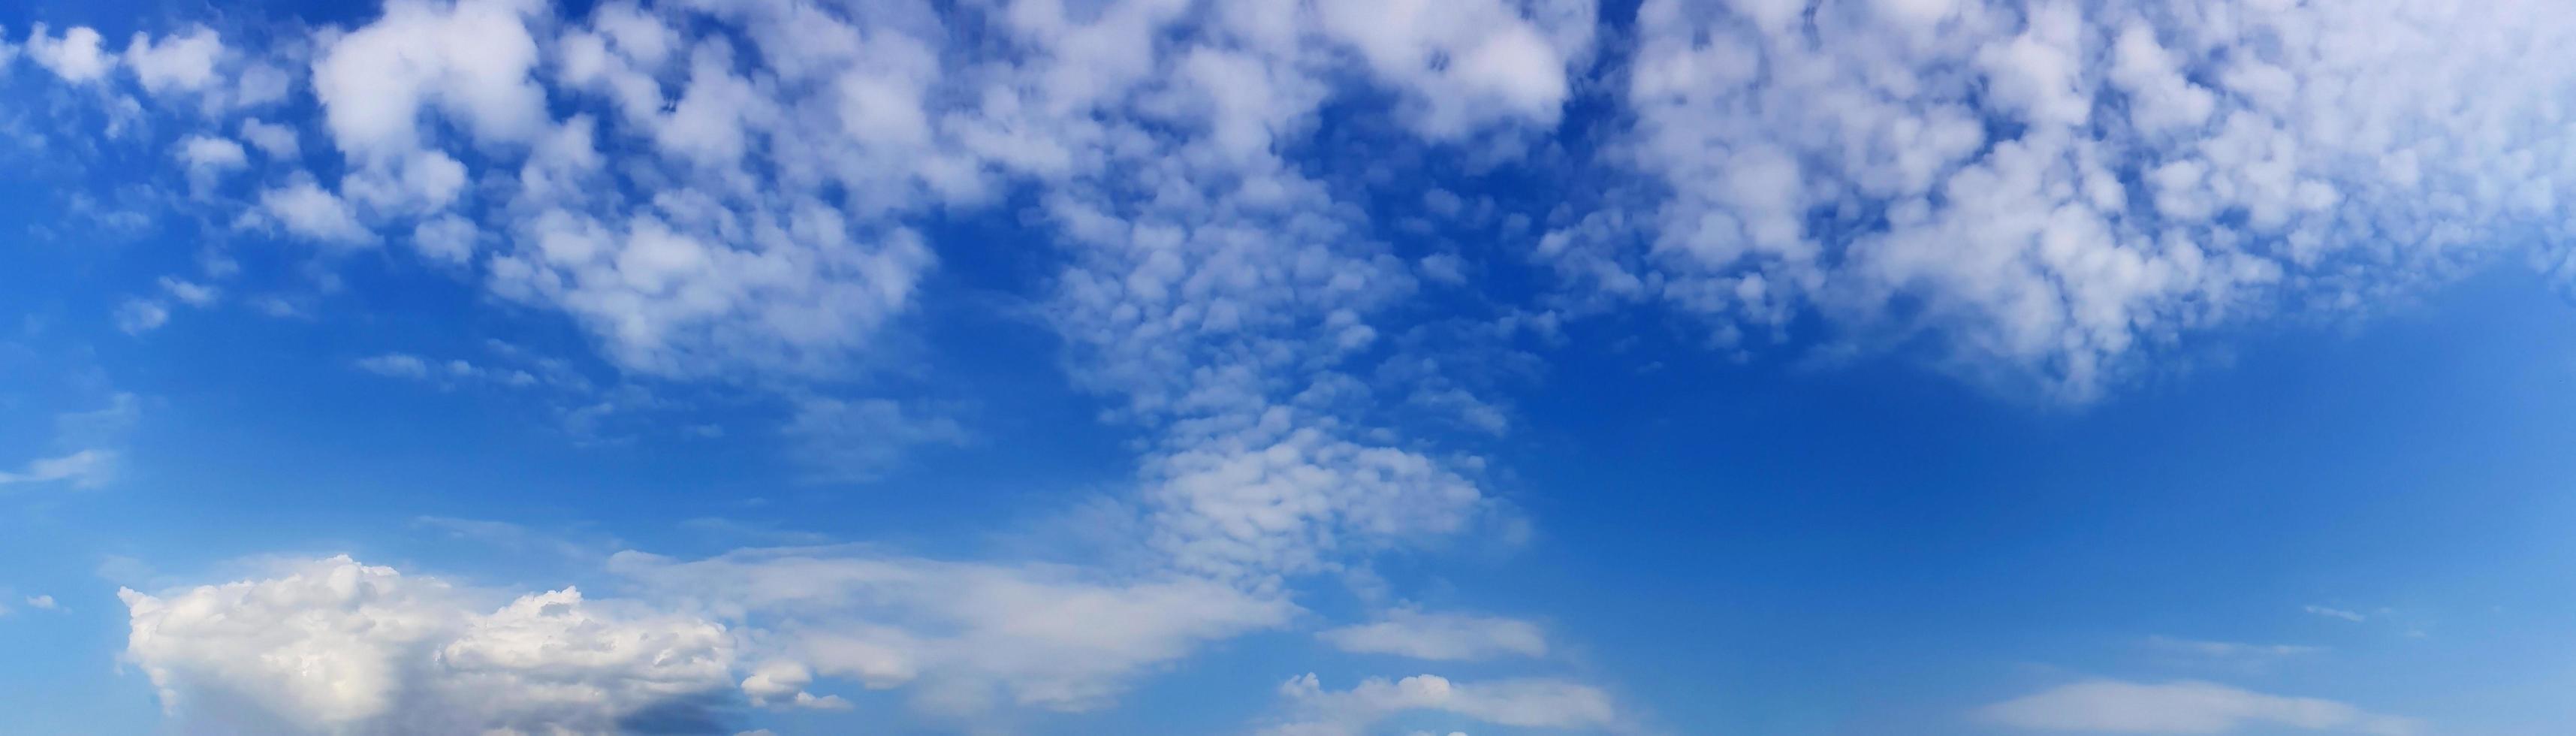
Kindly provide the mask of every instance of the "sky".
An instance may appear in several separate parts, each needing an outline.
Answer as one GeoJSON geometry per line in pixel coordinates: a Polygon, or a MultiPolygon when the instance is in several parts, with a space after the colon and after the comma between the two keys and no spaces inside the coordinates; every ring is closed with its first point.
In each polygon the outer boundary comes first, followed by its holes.
{"type": "Polygon", "coordinates": [[[2545,735],[2576,725],[2576,332],[2576,223],[2556,189],[2576,186],[2575,10],[2540,1],[1481,0],[809,0],[34,2],[0,8],[0,346],[0,731],[16,734],[948,734],[2545,735]]]}

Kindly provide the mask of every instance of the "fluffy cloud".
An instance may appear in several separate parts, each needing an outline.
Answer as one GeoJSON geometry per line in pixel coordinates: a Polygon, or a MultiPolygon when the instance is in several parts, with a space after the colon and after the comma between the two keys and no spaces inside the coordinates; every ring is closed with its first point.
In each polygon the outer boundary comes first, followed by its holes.
{"type": "Polygon", "coordinates": [[[523,23],[526,16],[543,11],[536,4],[506,0],[468,0],[452,3],[417,0],[391,0],[380,19],[342,35],[324,48],[312,66],[312,83],[334,141],[351,157],[372,162],[411,154],[424,143],[419,127],[423,108],[439,110],[483,142],[523,142],[531,140],[546,127],[545,92],[530,77],[539,49],[523,23]]]}
{"type": "Polygon", "coordinates": [[[494,730],[607,733],[641,717],[676,718],[669,708],[729,687],[734,643],[724,626],[701,619],[585,599],[572,588],[523,596],[496,609],[482,608],[473,594],[441,581],[363,565],[344,556],[287,565],[270,577],[150,595],[121,589],[133,625],[126,658],[147,672],[173,715],[204,727],[304,733],[415,733],[494,730]]]}
{"type": "Polygon", "coordinates": [[[2143,348],[2280,304],[2323,310],[2354,309],[2525,241],[2556,239],[2559,182],[2567,175],[2559,100],[2567,72],[2527,56],[2565,41],[2573,25],[2546,3],[2477,5],[2394,0],[2330,6],[2233,1],[2173,12],[2059,1],[1828,4],[1802,15],[1799,3],[1724,4],[1653,0],[1639,10],[1639,41],[1623,97],[1637,119],[1624,153],[1649,182],[1646,210],[1606,209],[1557,230],[1537,251],[1579,291],[1620,300],[1656,300],[1710,317],[1721,340],[1786,331],[1794,315],[1816,311],[1853,343],[1885,345],[1928,334],[1953,365],[2078,401],[2097,395],[2143,348]]]}
{"type": "Polygon", "coordinates": [[[288,232],[326,244],[341,247],[363,246],[375,242],[375,234],[363,224],[346,201],[310,181],[299,181],[287,186],[265,190],[259,195],[262,211],[284,225],[288,232]]]}
{"type": "Polygon", "coordinates": [[[245,167],[248,161],[247,152],[241,144],[228,138],[200,135],[192,135],[182,140],[173,155],[186,167],[190,182],[195,191],[206,191],[226,173],[245,167]]]}
{"type": "Polygon", "coordinates": [[[45,24],[35,24],[30,31],[23,51],[27,56],[65,81],[73,83],[87,83],[102,80],[117,65],[117,56],[103,49],[101,35],[89,27],[68,28],[60,37],[51,36],[45,24]]]}
{"type": "Polygon", "coordinates": [[[1460,684],[1435,675],[1420,675],[1393,681],[1373,677],[1346,691],[1325,691],[1316,675],[1307,674],[1285,682],[1279,689],[1297,715],[1289,721],[1260,731],[1265,736],[1350,736],[1367,732],[1371,725],[1394,715],[1414,711],[1436,711],[1477,722],[1510,727],[1615,732],[1626,730],[1607,693],[1580,683],[1554,679],[1520,679],[1460,684]]]}
{"type": "Polygon", "coordinates": [[[1318,638],[1346,652],[1388,654],[1428,660],[1479,660],[1510,656],[1544,656],[1547,650],[1544,636],[1536,625],[1515,619],[1399,609],[1376,621],[1319,632],[1318,638]]]}
{"type": "Polygon", "coordinates": [[[2412,720],[2369,713],[2336,701],[2268,695],[2206,682],[2182,681],[2154,684],[2090,679],[1979,709],[1978,718],[2003,726],[2044,731],[2154,734],[2222,734],[2245,728],[2269,726],[2305,730],[2327,730],[2383,736],[2403,736],[2421,731],[2412,720]]]}
{"type": "Polygon", "coordinates": [[[175,92],[192,92],[206,89],[217,80],[216,65],[225,50],[218,32],[198,25],[184,33],[166,36],[156,42],[146,34],[137,33],[129,43],[123,57],[145,89],[155,95],[175,92]]]}

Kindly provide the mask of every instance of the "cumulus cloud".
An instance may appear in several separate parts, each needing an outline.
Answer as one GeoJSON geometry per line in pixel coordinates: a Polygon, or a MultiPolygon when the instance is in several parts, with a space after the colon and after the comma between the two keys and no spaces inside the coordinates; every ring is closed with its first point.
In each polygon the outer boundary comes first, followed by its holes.
{"type": "Polygon", "coordinates": [[[88,83],[102,80],[116,66],[117,56],[103,49],[101,36],[93,29],[84,26],[67,29],[59,37],[50,35],[46,24],[36,24],[31,28],[23,49],[24,54],[65,81],[73,83],[88,83]]]}
{"type": "Polygon", "coordinates": [[[310,72],[315,95],[323,105],[325,122],[340,150],[358,160],[376,162],[411,154],[421,147],[420,119],[425,109],[438,110],[483,142],[527,142],[545,129],[545,92],[530,78],[539,50],[524,21],[543,10],[538,4],[508,0],[466,0],[452,3],[421,0],[391,0],[377,20],[341,35],[321,51],[310,72]]]}
{"type": "Polygon", "coordinates": [[[284,565],[270,577],[152,594],[120,589],[133,625],[126,658],[147,673],[172,715],[198,727],[286,733],[419,733],[513,729],[519,732],[608,732],[640,716],[673,717],[665,708],[729,687],[735,644],[724,626],[702,619],[585,599],[573,588],[522,596],[496,608],[485,608],[471,593],[434,578],[407,575],[340,557],[284,565]]]}
{"type": "Polygon", "coordinates": [[[41,610],[55,610],[60,606],[51,595],[36,595],[25,598],[25,603],[30,607],[41,610]]]}
{"type": "Polygon", "coordinates": [[[248,162],[247,152],[241,144],[228,138],[202,135],[193,135],[182,140],[174,154],[178,161],[185,166],[193,191],[205,192],[229,172],[246,167],[248,162]]]}
{"type": "Polygon", "coordinates": [[[2276,696],[2206,682],[2178,681],[2156,684],[2090,679],[1982,708],[1975,714],[1982,720],[2011,728],[2064,732],[2159,734],[2222,734],[2263,727],[2393,736],[2421,733],[2423,727],[2413,720],[2369,713],[2347,704],[2323,699],[2276,696]]]}
{"type": "Polygon", "coordinates": [[[206,89],[217,81],[216,64],[225,51],[219,33],[202,26],[195,26],[183,33],[165,36],[156,42],[146,34],[137,33],[128,44],[123,57],[144,89],[156,95],[174,92],[192,92],[206,89]]]}
{"type": "Polygon", "coordinates": [[[308,180],[263,191],[260,196],[261,208],[285,227],[288,232],[325,244],[342,247],[362,246],[373,243],[376,236],[360,220],[346,201],[308,180]]]}
{"type": "Polygon", "coordinates": [[[1312,673],[1289,680],[1278,688],[1296,714],[1291,720],[1259,731],[1265,736],[1349,736],[1369,732],[1370,726],[1395,715],[1417,711],[1434,711],[1476,722],[1509,727],[1580,730],[1590,732],[1617,732],[1627,730],[1607,693],[1589,686],[1559,679],[1521,679],[1466,683],[1426,674],[1393,681],[1372,677],[1345,691],[1327,691],[1312,673]]]}

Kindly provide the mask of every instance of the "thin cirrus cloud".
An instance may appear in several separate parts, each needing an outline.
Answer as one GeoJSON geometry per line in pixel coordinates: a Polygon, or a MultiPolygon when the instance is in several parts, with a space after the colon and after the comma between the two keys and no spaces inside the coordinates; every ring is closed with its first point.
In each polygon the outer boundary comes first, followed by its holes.
{"type": "Polygon", "coordinates": [[[2371,713],[2342,702],[2313,698],[2270,695],[2202,681],[2151,683],[2098,679],[2072,683],[1982,708],[1975,714],[1981,720],[2005,727],[2048,732],[2151,734],[2225,734],[2249,728],[2265,728],[2365,734],[2372,736],[2407,736],[2424,732],[2423,725],[2413,720],[2371,713]]]}
{"type": "Polygon", "coordinates": [[[1452,613],[1428,613],[1410,609],[1397,609],[1375,621],[1327,630],[1316,634],[1323,641],[1346,652],[1394,655],[1434,661],[1466,661],[1510,657],[1535,657],[1547,654],[1546,639],[1537,625],[1515,619],[1452,613]]]}

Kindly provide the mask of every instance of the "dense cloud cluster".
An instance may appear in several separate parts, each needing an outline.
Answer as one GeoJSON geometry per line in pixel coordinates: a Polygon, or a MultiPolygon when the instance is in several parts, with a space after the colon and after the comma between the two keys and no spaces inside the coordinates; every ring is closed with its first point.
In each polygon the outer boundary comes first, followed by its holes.
{"type": "MultiPolygon", "coordinates": [[[[2189,331],[2284,309],[2356,310],[2507,251],[2571,273],[2556,190],[2576,160],[2562,143],[2568,71],[2537,59],[2576,30],[2545,2],[2222,2],[2147,7],[2062,0],[1647,0],[1632,19],[1604,20],[1591,0],[1163,0],[808,3],[785,0],[614,0],[574,14],[535,0],[391,0],[365,21],[246,43],[202,25],[136,35],[120,49],[94,29],[36,26],[0,48],[0,65],[106,101],[107,139],[146,148],[226,228],[309,243],[317,264],[370,249],[572,322],[629,375],[779,386],[798,403],[787,434],[816,448],[819,476],[869,478],[907,448],[969,442],[972,431],[922,405],[820,396],[810,385],[852,376],[914,310],[951,247],[932,234],[957,219],[1014,218],[1045,236],[1021,248],[1048,273],[1032,311],[1061,339],[1063,370],[1141,436],[1136,488],[1115,505],[1139,530],[1136,570],[920,560],[841,549],[748,551],[690,562],[628,552],[610,566],[648,596],[609,607],[566,589],[499,605],[428,579],[331,559],[267,578],[158,596],[133,594],[134,657],[176,703],[238,702],[300,730],[362,730],[436,711],[485,727],[593,729],[718,691],[764,706],[847,706],[805,688],[819,677],[910,689],[933,711],[1097,707],[1141,672],[1211,641],[1287,624],[1294,581],[1425,539],[1472,533],[1495,517],[1481,456],[1383,420],[1370,378],[1404,377],[1404,400],[1498,436],[1513,422],[1422,346],[1404,311],[1430,291],[1471,292],[1504,316],[1459,333],[1541,332],[1615,305],[1654,304],[1702,319],[1721,344],[1746,345],[1820,324],[1826,353],[1930,347],[1944,367],[2070,402],[2088,400],[2189,331]],[[1543,167],[1563,203],[1522,237],[1422,257],[1397,247],[1377,199],[1321,139],[1325,132],[1486,168],[1543,167]],[[183,126],[166,140],[132,141],[144,101],[183,126]],[[1013,618],[1026,605],[1075,611],[1063,621],[1013,618]],[[1585,106],[1606,110],[1595,129],[1563,125],[1585,106]],[[1483,276],[1524,271],[1537,278],[1486,289],[1483,276]]],[[[1604,728],[1619,721],[1599,690],[1550,680],[1464,686],[1428,676],[1328,693],[1309,676],[1287,690],[1303,733],[1355,732],[1387,713],[1430,708],[1506,725],[1604,728]]],[[[1401,610],[1324,635],[1342,649],[1446,661],[1545,654],[1536,627],[1515,620],[1401,610]]],[[[138,335],[223,300],[237,266],[163,278],[114,317],[138,335]]],[[[390,377],[535,385],[537,375],[388,353],[359,365],[390,377]]],[[[85,478],[109,456],[81,451],[0,474],[0,484],[85,478]]],[[[1445,188],[1418,200],[1445,217],[1473,208],[1445,188]]]]}
{"type": "Polygon", "coordinates": [[[1640,9],[1623,99],[1636,120],[1623,153],[1659,194],[1645,211],[1609,208],[1549,234],[1538,251],[1573,282],[1616,299],[1652,299],[1712,317],[1725,339],[1786,329],[1800,314],[1821,314],[1863,343],[1929,332],[1956,368],[2025,382],[2058,399],[2088,401],[2118,377],[2144,345],[2174,341],[2182,332],[2288,304],[2326,310],[2355,310],[2493,254],[2565,240],[2556,190],[2568,176],[2564,67],[2533,56],[2560,46],[2576,28],[2548,3],[2363,2],[2143,5],[2066,2],[1650,2],[1640,9]]]}
{"type": "Polygon", "coordinates": [[[495,609],[480,608],[476,595],[432,578],[411,577],[340,557],[289,565],[271,578],[199,587],[157,596],[126,590],[119,592],[133,618],[128,657],[150,675],[166,706],[210,729],[316,733],[403,733],[613,731],[638,718],[691,718],[668,707],[727,687],[736,644],[724,626],[707,620],[591,601],[572,588],[523,596],[495,609]]]}

